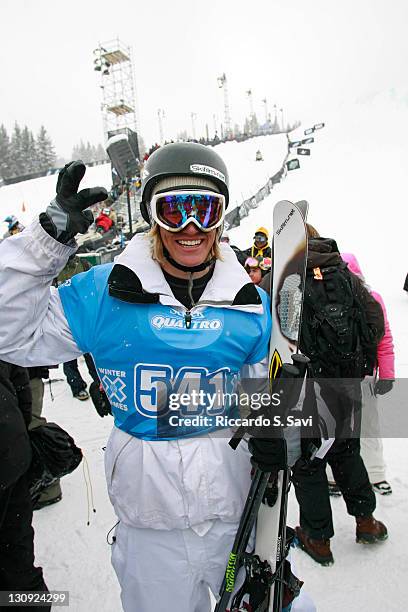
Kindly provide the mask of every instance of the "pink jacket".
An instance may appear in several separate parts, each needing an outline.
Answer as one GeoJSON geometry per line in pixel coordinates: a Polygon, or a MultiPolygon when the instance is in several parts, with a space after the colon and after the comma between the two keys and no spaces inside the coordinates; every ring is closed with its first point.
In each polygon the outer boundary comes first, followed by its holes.
{"type": "MultiPolygon", "coordinates": [[[[370,292],[376,301],[380,303],[383,311],[385,326],[385,333],[377,348],[378,374],[380,379],[395,379],[395,357],[393,339],[386,311],[385,305],[381,296],[377,292],[370,290],[370,292]]],[[[362,280],[365,280],[358,262],[355,256],[350,253],[341,253],[342,259],[347,263],[350,270],[352,272],[362,280]]]]}

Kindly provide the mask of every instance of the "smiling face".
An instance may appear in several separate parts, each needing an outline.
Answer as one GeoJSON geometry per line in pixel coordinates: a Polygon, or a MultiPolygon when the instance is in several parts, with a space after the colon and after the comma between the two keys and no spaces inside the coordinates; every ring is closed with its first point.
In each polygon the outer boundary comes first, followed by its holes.
{"type": "Polygon", "coordinates": [[[184,229],[179,232],[170,232],[160,227],[160,236],[164,246],[169,253],[170,257],[183,266],[192,267],[199,265],[206,261],[215,242],[217,230],[215,229],[209,232],[201,232],[194,223],[188,223],[184,229]]]}

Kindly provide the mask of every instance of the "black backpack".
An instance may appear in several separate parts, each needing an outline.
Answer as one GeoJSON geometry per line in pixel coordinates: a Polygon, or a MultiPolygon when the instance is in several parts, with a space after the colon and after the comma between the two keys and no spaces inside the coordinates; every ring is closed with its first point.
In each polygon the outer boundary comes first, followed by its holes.
{"type": "Polygon", "coordinates": [[[372,374],[376,363],[376,354],[377,346],[372,332],[367,322],[365,311],[356,294],[346,263],[308,270],[306,276],[301,335],[301,351],[310,358],[312,373],[315,378],[362,378],[366,375],[372,374]]]}

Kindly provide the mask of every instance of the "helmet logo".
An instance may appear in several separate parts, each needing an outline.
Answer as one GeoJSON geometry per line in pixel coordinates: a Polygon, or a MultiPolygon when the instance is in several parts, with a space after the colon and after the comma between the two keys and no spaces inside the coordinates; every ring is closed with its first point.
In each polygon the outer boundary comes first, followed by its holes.
{"type": "Polygon", "coordinates": [[[200,164],[191,164],[190,166],[190,170],[195,173],[209,175],[219,179],[220,180],[225,183],[225,178],[224,174],[212,167],[200,164]]]}

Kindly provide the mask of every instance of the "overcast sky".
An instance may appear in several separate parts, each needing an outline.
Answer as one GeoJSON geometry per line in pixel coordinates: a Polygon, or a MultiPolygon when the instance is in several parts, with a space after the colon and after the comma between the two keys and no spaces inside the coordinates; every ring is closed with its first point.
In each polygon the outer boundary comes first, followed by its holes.
{"type": "Polygon", "coordinates": [[[249,110],[246,90],[252,89],[255,110],[262,121],[264,116],[262,98],[267,98],[270,112],[274,104],[283,109],[285,122],[310,117],[320,121],[325,109],[334,110],[344,101],[357,99],[391,87],[406,87],[408,3],[404,0],[211,0],[146,0],[99,0],[2,0],[0,4],[1,27],[0,48],[1,71],[0,82],[0,119],[10,131],[15,120],[36,132],[42,123],[46,126],[56,146],[58,154],[69,157],[73,146],[82,138],[94,144],[103,141],[99,76],[93,69],[93,49],[101,42],[118,37],[133,47],[134,53],[140,129],[147,145],[159,138],[157,108],[166,110],[165,136],[173,137],[183,128],[191,132],[191,112],[197,113],[197,135],[203,134],[206,121],[212,135],[214,113],[221,122],[223,114],[222,94],[217,85],[217,77],[225,72],[229,82],[231,114],[234,122],[242,123],[249,110]]]}

